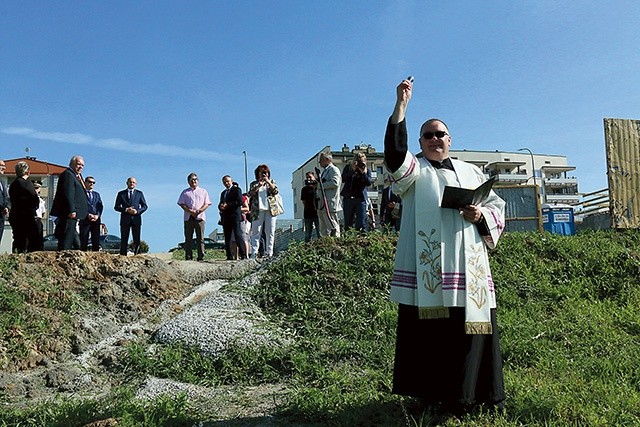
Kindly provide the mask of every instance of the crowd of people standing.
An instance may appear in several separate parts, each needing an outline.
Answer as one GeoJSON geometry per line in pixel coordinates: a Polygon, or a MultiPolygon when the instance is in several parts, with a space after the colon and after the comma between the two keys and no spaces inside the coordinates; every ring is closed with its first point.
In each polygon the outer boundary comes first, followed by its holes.
{"type": "MultiPolygon", "coordinates": [[[[344,229],[371,230],[376,226],[372,203],[367,196],[367,188],[374,183],[364,153],[356,153],[352,162],[341,171],[334,165],[331,153],[323,153],[318,157],[322,172],[307,171],[301,197],[304,208],[305,241],[310,241],[314,230],[317,238],[324,236],[340,236],[342,222],[344,229]]],[[[281,200],[277,184],[271,177],[271,172],[267,164],[260,164],[254,171],[255,177],[245,194],[228,174],[222,178],[224,189],[220,195],[218,208],[225,241],[225,255],[228,260],[273,256],[277,216],[281,213],[274,209],[274,200],[281,200]]],[[[73,156],[67,168],[60,174],[50,214],[54,219],[58,250],[78,249],[100,251],[100,236],[105,229],[102,219],[104,204],[100,193],[94,189],[96,181],[93,176],[81,177],[85,164],[82,156],[73,156]]],[[[16,167],[16,180],[12,183],[13,189],[0,187],[0,222],[8,218],[14,233],[13,252],[27,252],[43,249],[43,219],[45,215],[45,202],[39,195],[41,183],[29,180],[29,167],[27,162],[17,162],[16,167]]],[[[187,178],[188,187],[180,193],[178,204],[183,210],[185,259],[191,260],[195,248],[197,261],[204,259],[205,212],[211,204],[208,192],[200,186],[197,174],[191,172],[187,178]]],[[[114,208],[120,215],[120,254],[139,253],[141,244],[142,215],[148,208],[144,193],[136,188],[137,180],[132,176],[126,179],[126,188],[117,193],[114,208]]],[[[388,186],[383,193],[383,202],[380,208],[380,225],[399,229],[399,215],[391,215],[399,210],[392,206],[401,205],[401,201],[388,186]]],[[[1,160],[0,173],[4,173],[6,165],[1,160]]]]}
{"type": "MultiPolygon", "coordinates": [[[[220,218],[219,225],[223,225],[226,258],[230,260],[273,256],[276,224],[276,217],[283,212],[282,203],[277,184],[271,177],[271,171],[265,163],[255,168],[255,179],[245,194],[229,175],[222,177],[223,189],[218,206],[220,218]],[[280,205],[280,211],[274,208],[280,205]]],[[[59,175],[51,209],[49,213],[54,222],[58,250],[80,249],[100,251],[100,236],[107,229],[102,222],[104,204],[100,193],[94,189],[97,180],[92,176],[83,177],[82,172],[85,166],[84,157],[76,155],[72,157],[67,168],[59,175]]],[[[12,252],[17,253],[43,250],[43,220],[46,216],[46,203],[39,193],[42,186],[39,181],[30,180],[29,164],[23,160],[15,164],[16,179],[7,187],[0,179],[0,242],[6,218],[10,222],[13,235],[12,252]]],[[[194,250],[198,261],[204,260],[204,241],[207,210],[212,204],[208,191],[200,186],[197,174],[193,172],[187,176],[188,187],[180,193],[177,203],[183,211],[185,259],[192,260],[194,250]]],[[[149,208],[143,192],[137,189],[137,179],[132,176],[126,179],[126,188],[118,192],[115,199],[114,210],[120,213],[120,255],[139,254],[141,247],[142,214],[149,208]]],[[[0,175],[5,174],[6,164],[0,159],[0,175]]]]}
{"type": "MultiPolygon", "coordinates": [[[[376,216],[372,202],[367,193],[367,188],[374,184],[371,171],[367,165],[366,153],[360,152],[355,153],[351,163],[347,164],[341,172],[333,162],[333,155],[328,152],[324,152],[319,155],[318,163],[323,168],[318,177],[312,170],[305,173],[305,184],[301,191],[300,199],[303,205],[303,218],[305,237],[305,242],[309,242],[312,238],[314,229],[317,237],[324,236],[340,236],[342,225],[344,231],[354,228],[359,231],[371,231],[377,227],[376,216]]],[[[393,191],[391,185],[392,181],[388,174],[384,181],[385,185],[382,194],[382,199],[379,209],[379,227],[388,227],[399,232],[402,201],[393,191]]]]}
{"type": "MultiPolygon", "coordinates": [[[[228,260],[273,256],[276,224],[276,217],[283,212],[282,201],[276,182],[271,178],[271,171],[265,163],[255,168],[255,179],[245,194],[228,174],[222,178],[224,189],[221,194],[218,208],[225,238],[225,253],[228,260]]],[[[93,176],[81,176],[85,166],[84,157],[76,155],[71,158],[68,166],[59,176],[49,215],[53,219],[58,250],[100,250],[100,236],[105,233],[106,228],[102,222],[104,207],[103,198],[95,189],[96,181],[93,176]]],[[[23,160],[15,164],[16,179],[8,187],[0,179],[0,242],[6,218],[11,225],[13,237],[12,253],[32,252],[44,249],[43,221],[46,216],[46,201],[40,196],[41,182],[30,179],[29,164],[23,160]]],[[[177,203],[183,211],[185,259],[192,260],[194,250],[198,261],[204,260],[204,241],[207,210],[212,204],[207,190],[200,186],[197,174],[193,172],[187,176],[188,187],[180,193],[177,203]]],[[[149,208],[143,192],[137,189],[137,179],[132,176],[126,179],[126,188],[118,192],[115,199],[114,210],[120,214],[120,255],[138,254],[141,249],[142,214],[149,208]]],[[[5,174],[6,164],[0,159],[0,175],[5,174]]]]}
{"type": "MultiPolygon", "coordinates": [[[[255,170],[256,180],[251,183],[249,192],[243,193],[239,185],[228,174],[222,177],[223,190],[220,195],[218,204],[219,218],[218,224],[223,227],[226,260],[256,258],[260,255],[272,256],[275,236],[276,217],[279,213],[272,212],[269,198],[278,195],[278,188],[275,181],[271,179],[269,167],[261,163],[255,170]]],[[[212,203],[207,190],[199,186],[199,178],[194,172],[187,176],[188,187],[182,191],[177,202],[184,212],[185,260],[192,260],[194,243],[196,252],[196,261],[204,260],[204,233],[206,221],[206,211],[212,203]]]]}

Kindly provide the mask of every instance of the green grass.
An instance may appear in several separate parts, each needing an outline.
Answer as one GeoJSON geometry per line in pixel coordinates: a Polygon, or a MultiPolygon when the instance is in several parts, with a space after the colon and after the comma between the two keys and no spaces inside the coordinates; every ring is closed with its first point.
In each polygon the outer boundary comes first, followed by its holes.
{"type": "Polygon", "coordinates": [[[61,427],[82,426],[94,420],[116,419],[119,426],[153,427],[162,426],[173,427],[193,425],[192,417],[184,411],[187,406],[187,396],[181,395],[176,398],[161,397],[153,401],[137,400],[130,389],[123,388],[116,391],[112,396],[98,400],[77,400],[73,401],[60,399],[50,402],[43,403],[27,410],[17,411],[7,411],[0,415],[0,427],[29,427],[33,426],[44,427],[61,427]]]}
{"type": "Polygon", "coordinates": [[[15,256],[9,255],[0,256],[0,338],[0,370],[5,368],[11,363],[18,363],[28,357],[32,349],[36,348],[45,353],[59,351],[60,339],[63,341],[73,333],[71,329],[71,318],[79,310],[82,303],[81,298],[78,294],[67,291],[58,285],[53,278],[45,276],[38,280],[23,271],[17,282],[4,279],[13,275],[18,267],[15,256]]]}
{"type": "MultiPolygon", "coordinates": [[[[297,340],[288,348],[232,348],[218,359],[206,358],[193,349],[176,346],[160,346],[152,354],[141,344],[131,345],[119,364],[117,374],[134,386],[148,374],[205,385],[255,385],[284,382],[290,392],[275,416],[307,425],[504,426],[621,426],[640,425],[640,267],[640,232],[591,231],[572,236],[529,233],[507,233],[490,257],[498,298],[498,317],[505,368],[506,411],[502,413],[480,410],[458,418],[437,414],[412,399],[390,395],[395,336],[396,305],[387,300],[396,239],[393,234],[371,233],[366,235],[350,233],[341,238],[293,244],[283,256],[267,266],[261,284],[252,290],[252,296],[270,319],[291,331],[297,340]]],[[[131,391],[125,388],[102,402],[62,402],[43,408],[4,411],[0,416],[0,426],[65,425],[63,420],[76,420],[77,425],[110,416],[118,419],[120,426],[190,425],[200,420],[184,399],[139,402],[131,399],[131,391]]],[[[1,300],[10,305],[22,303],[9,291],[1,300]]],[[[0,270],[9,261],[0,259],[0,270]]],[[[208,426],[222,425],[212,420],[208,426]]]]}

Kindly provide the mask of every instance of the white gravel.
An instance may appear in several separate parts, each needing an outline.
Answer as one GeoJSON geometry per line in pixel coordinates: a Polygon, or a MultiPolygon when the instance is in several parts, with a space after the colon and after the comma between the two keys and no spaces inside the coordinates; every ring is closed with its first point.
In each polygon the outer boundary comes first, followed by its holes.
{"type": "Polygon", "coordinates": [[[220,292],[216,292],[205,297],[182,313],[161,326],[154,335],[155,340],[161,343],[178,342],[197,347],[205,354],[216,357],[233,343],[243,346],[258,346],[283,345],[287,343],[284,331],[279,330],[269,323],[258,307],[246,297],[238,294],[220,292]]]}

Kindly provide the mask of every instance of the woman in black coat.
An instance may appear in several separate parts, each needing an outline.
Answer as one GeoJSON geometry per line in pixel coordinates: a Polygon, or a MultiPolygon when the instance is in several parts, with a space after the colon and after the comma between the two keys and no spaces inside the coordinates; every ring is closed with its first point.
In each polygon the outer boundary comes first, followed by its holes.
{"type": "Polygon", "coordinates": [[[22,161],[15,164],[16,180],[12,182],[9,188],[9,195],[12,207],[9,214],[9,221],[12,229],[13,237],[12,251],[16,253],[31,252],[37,250],[40,246],[42,235],[38,235],[36,220],[36,210],[39,206],[39,197],[32,182],[28,180],[29,174],[29,167],[26,162],[22,161]]]}

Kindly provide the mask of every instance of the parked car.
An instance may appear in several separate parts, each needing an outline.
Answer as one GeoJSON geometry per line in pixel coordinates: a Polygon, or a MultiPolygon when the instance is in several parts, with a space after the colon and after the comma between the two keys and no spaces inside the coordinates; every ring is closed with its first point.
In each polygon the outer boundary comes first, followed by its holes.
{"type": "MultiPolygon", "coordinates": [[[[108,234],[106,235],[100,235],[100,246],[102,251],[110,253],[119,253],[120,249],[121,240],[119,236],[108,234]]],[[[88,244],[88,249],[91,250],[92,246],[91,241],[88,244]]]]}
{"type": "MultiPolygon", "coordinates": [[[[108,235],[100,235],[100,246],[102,251],[110,253],[119,253],[121,240],[119,236],[107,234],[108,235]]],[[[58,246],[58,242],[57,237],[53,234],[49,234],[44,237],[44,251],[56,251],[58,246]]],[[[87,248],[90,250],[92,246],[90,241],[87,248]]]]}
{"type": "MultiPolygon", "coordinates": [[[[203,241],[204,241],[205,249],[224,249],[225,247],[224,242],[218,242],[210,238],[204,238],[203,241]]],[[[185,242],[180,242],[177,247],[171,249],[170,252],[174,251],[178,249],[184,249],[185,242]]],[[[195,251],[196,247],[196,240],[194,237],[193,242],[193,246],[192,246],[195,251]]]]}
{"type": "Polygon", "coordinates": [[[56,251],[58,246],[58,241],[55,235],[53,234],[49,234],[44,236],[44,250],[47,251],[56,251]]]}

